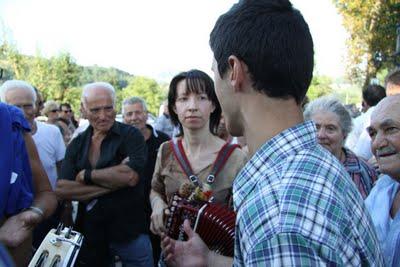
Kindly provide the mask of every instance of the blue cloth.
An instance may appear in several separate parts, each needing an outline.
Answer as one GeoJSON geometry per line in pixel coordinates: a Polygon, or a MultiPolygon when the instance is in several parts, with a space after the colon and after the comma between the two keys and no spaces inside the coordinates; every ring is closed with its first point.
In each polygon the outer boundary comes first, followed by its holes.
{"type": "Polygon", "coordinates": [[[3,267],[11,267],[15,266],[10,256],[5,248],[1,243],[0,245],[0,266],[3,267]]]}
{"type": "Polygon", "coordinates": [[[32,176],[29,159],[24,140],[23,133],[31,131],[28,123],[25,119],[21,110],[13,106],[0,103],[0,148],[0,172],[1,176],[0,183],[1,190],[0,209],[0,217],[11,216],[30,206],[33,200],[33,187],[32,176]]]}
{"type": "Polygon", "coordinates": [[[151,244],[149,236],[146,234],[141,234],[133,240],[123,243],[111,242],[110,245],[111,254],[114,256],[119,256],[122,266],[129,267],[143,267],[154,266],[153,261],[153,257],[151,244]]]}
{"type": "Polygon", "coordinates": [[[390,214],[391,206],[400,187],[400,183],[394,180],[390,177],[386,175],[382,175],[378,180],[376,184],[365,201],[365,203],[371,215],[378,237],[384,256],[386,266],[391,266],[396,267],[400,266],[400,212],[398,212],[392,220],[390,214]]]}
{"type": "Polygon", "coordinates": [[[278,134],[262,146],[245,166],[236,178],[233,187],[234,204],[237,215],[235,243],[234,266],[375,266],[383,266],[383,260],[372,222],[361,197],[348,174],[340,162],[330,153],[317,143],[315,123],[309,121],[297,125],[278,134]]]}

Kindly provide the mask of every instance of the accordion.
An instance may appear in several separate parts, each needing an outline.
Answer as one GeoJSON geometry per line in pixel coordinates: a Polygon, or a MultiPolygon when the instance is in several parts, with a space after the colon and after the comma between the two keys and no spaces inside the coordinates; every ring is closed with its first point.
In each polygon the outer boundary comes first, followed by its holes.
{"type": "Polygon", "coordinates": [[[70,228],[65,227],[64,230],[62,223],[56,228],[58,229],[53,229],[48,233],[36,252],[29,265],[29,267],[43,266],[56,267],[70,267],[74,266],[75,261],[79,252],[83,240],[83,236],[78,232],[74,231],[70,228]]]}
{"type": "Polygon", "coordinates": [[[214,203],[195,201],[189,201],[175,194],[172,198],[169,207],[170,214],[166,217],[166,227],[168,236],[177,240],[186,240],[187,237],[183,229],[183,223],[185,219],[189,219],[194,230],[202,239],[206,244],[210,250],[225,256],[233,257],[234,247],[235,225],[236,214],[224,206],[214,203]]]}

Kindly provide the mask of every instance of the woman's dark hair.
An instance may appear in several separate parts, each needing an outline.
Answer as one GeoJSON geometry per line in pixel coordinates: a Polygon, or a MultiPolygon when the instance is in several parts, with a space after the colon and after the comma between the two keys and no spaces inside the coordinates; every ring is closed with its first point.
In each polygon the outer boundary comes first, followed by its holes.
{"type": "Polygon", "coordinates": [[[179,121],[178,116],[175,112],[174,109],[177,96],[177,86],[179,82],[184,80],[186,84],[186,89],[188,93],[193,93],[200,94],[205,93],[214,106],[215,107],[214,111],[210,115],[210,119],[209,128],[211,133],[215,135],[217,134],[217,130],[221,115],[222,111],[219,102],[215,93],[213,80],[204,72],[194,69],[186,72],[182,72],[175,76],[172,80],[169,87],[168,98],[168,109],[170,114],[171,120],[174,125],[179,127],[180,133],[179,135],[183,135],[183,129],[181,124],[179,121]]]}

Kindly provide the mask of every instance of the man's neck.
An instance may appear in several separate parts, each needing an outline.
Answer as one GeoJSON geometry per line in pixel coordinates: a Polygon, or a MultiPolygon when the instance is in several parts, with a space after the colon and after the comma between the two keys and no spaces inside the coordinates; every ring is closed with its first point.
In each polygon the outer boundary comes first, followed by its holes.
{"type": "Polygon", "coordinates": [[[300,106],[296,104],[295,99],[287,99],[289,100],[266,97],[260,93],[244,95],[241,100],[243,104],[241,110],[242,114],[244,135],[248,145],[250,157],[265,143],[281,132],[298,124],[304,121],[302,110],[300,106]]]}
{"type": "Polygon", "coordinates": [[[151,129],[149,129],[145,124],[145,127],[139,130],[141,131],[141,132],[144,137],[145,141],[146,141],[150,138],[152,133],[151,129]]]}

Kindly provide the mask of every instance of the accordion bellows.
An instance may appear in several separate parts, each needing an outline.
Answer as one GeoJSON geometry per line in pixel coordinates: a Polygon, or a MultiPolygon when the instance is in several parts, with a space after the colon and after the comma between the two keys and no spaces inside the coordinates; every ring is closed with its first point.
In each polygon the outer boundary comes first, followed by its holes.
{"type": "Polygon", "coordinates": [[[172,238],[178,240],[186,240],[187,237],[183,229],[183,223],[185,219],[189,219],[193,228],[199,235],[209,248],[211,250],[222,255],[232,257],[234,250],[235,222],[236,216],[235,212],[231,211],[226,207],[218,204],[205,202],[189,201],[183,199],[177,195],[174,195],[169,206],[170,213],[167,217],[166,226],[168,235],[172,238]]]}

